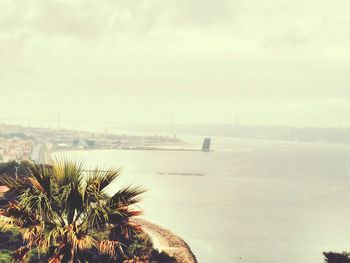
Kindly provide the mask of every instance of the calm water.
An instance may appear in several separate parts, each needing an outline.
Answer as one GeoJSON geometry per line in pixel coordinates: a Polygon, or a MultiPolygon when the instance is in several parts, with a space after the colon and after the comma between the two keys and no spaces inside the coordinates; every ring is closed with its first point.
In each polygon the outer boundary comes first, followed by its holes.
{"type": "MultiPolygon", "coordinates": [[[[219,138],[213,138],[213,152],[137,151],[111,150],[64,153],[66,155],[85,160],[88,166],[101,165],[122,167],[124,173],[118,184],[123,185],[131,183],[145,185],[149,190],[141,206],[145,210],[144,217],[168,228],[181,236],[188,242],[201,263],[231,263],[235,262],[256,263],[299,263],[323,263],[322,251],[338,250],[336,251],[350,250],[349,204],[350,198],[350,147],[341,145],[313,144],[219,138]],[[203,173],[204,177],[170,175],[161,173],[203,173]]],[[[200,146],[202,138],[188,138],[194,145],[200,146]]],[[[119,185],[114,185],[110,191],[115,191],[119,185]]]]}

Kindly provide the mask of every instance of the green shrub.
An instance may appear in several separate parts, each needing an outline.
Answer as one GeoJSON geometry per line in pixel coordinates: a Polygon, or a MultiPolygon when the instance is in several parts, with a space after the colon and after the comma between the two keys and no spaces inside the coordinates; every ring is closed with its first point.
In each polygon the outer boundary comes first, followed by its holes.
{"type": "Polygon", "coordinates": [[[17,248],[21,246],[22,242],[23,242],[21,234],[19,232],[12,230],[13,231],[8,231],[0,232],[0,242],[1,246],[0,253],[0,263],[11,263],[12,261],[12,254],[17,248]]]}
{"type": "Polygon", "coordinates": [[[144,257],[149,257],[153,249],[153,247],[152,243],[148,237],[147,235],[142,234],[140,235],[135,235],[132,240],[133,241],[129,243],[125,252],[128,259],[131,259],[135,257],[141,258],[144,257]]]}
{"type": "Polygon", "coordinates": [[[0,263],[11,263],[12,261],[12,251],[5,249],[1,249],[0,252],[0,263]]]}
{"type": "Polygon", "coordinates": [[[21,234],[19,232],[12,230],[10,231],[8,231],[0,232],[0,239],[1,249],[14,250],[18,248],[22,243],[23,242],[21,234]]]}
{"type": "MultiPolygon", "coordinates": [[[[86,253],[86,262],[95,263],[121,263],[127,259],[140,258],[149,259],[149,262],[154,263],[176,263],[176,260],[172,257],[170,257],[167,253],[154,250],[152,244],[150,240],[147,236],[143,234],[143,235],[134,236],[131,242],[127,246],[124,250],[125,256],[124,258],[120,256],[116,260],[107,255],[101,255],[97,249],[92,249],[86,253]]],[[[12,253],[23,244],[22,235],[18,232],[13,230],[11,231],[0,232],[0,242],[1,246],[0,253],[0,263],[12,263],[12,253]]],[[[39,254],[36,249],[30,252],[29,257],[28,263],[44,263],[48,261],[47,255],[43,254],[39,254]]],[[[343,261],[328,261],[326,262],[333,263],[343,263],[343,261]]],[[[350,263],[350,261],[344,261],[344,263],[350,263]]]]}

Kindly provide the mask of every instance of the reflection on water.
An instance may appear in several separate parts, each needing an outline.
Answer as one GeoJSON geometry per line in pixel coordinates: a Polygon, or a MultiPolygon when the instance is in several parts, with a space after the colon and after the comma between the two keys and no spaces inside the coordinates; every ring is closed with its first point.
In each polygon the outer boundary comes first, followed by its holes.
{"type": "MultiPolygon", "coordinates": [[[[238,262],[287,263],[304,262],[313,263],[322,262],[322,251],[337,250],[350,250],[350,230],[348,226],[350,215],[347,203],[350,198],[349,184],[350,180],[350,147],[341,145],[314,144],[255,140],[245,140],[221,138],[213,138],[213,152],[141,151],[125,151],[111,150],[64,153],[82,159],[89,165],[122,166],[123,174],[119,182],[124,185],[130,183],[141,184],[150,189],[141,205],[145,212],[145,218],[169,228],[183,237],[190,245],[201,263],[221,262],[226,263],[238,262]],[[190,176],[197,173],[204,176],[190,176]]],[[[189,138],[194,145],[201,145],[202,138],[189,138]]]]}

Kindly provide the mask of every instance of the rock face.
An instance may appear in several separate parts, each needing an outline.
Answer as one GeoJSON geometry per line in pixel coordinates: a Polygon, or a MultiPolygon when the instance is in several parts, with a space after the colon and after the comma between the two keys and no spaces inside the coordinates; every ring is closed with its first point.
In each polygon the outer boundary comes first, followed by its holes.
{"type": "Polygon", "coordinates": [[[197,259],[186,242],[176,235],[169,230],[163,228],[157,225],[141,219],[137,219],[137,222],[142,225],[144,231],[148,234],[152,241],[155,249],[166,252],[171,256],[175,257],[178,263],[198,263],[197,259]]]}

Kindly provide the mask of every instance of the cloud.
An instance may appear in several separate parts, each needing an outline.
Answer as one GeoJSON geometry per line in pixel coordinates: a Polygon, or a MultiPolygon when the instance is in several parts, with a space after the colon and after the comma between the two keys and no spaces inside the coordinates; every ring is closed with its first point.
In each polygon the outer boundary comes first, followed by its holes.
{"type": "Polygon", "coordinates": [[[10,1],[6,0],[1,3],[0,7],[4,10],[0,20],[0,35],[13,34],[17,32],[29,32],[34,35],[41,34],[48,37],[55,36],[66,36],[84,40],[89,39],[98,39],[106,35],[121,34],[135,34],[146,33],[164,27],[205,27],[229,21],[234,16],[235,1],[223,0],[219,1],[207,0],[172,0],[168,1],[154,0],[132,0],[128,1],[116,0],[102,0],[98,1],[88,0],[83,1],[51,0],[46,0],[26,1],[22,0],[10,1]]]}
{"type": "Polygon", "coordinates": [[[279,34],[271,37],[264,41],[264,46],[269,47],[275,47],[288,46],[295,47],[306,44],[308,40],[308,37],[303,32],[301,28],[294,26],[285,30],[279,34]]]}
{"type": "MultiPolygon", "coordinates": [[[[274,118],[272,112],[283,106],[286,98],[301,103],[300,110],[290,109],[296,116],[305,109],[312,109],[310,102],[318,99],[350,97],[348,70],[350,56],[347,51],[350,38],[349,30],[350,20],[347,15],[350,5],[344,1],[338,6],[322,0],[322,6],[315,0],[298,1],[280,0],[263,1],[255,0],[56,0],[1,0],[0,6],[0,84],[2,92],[8,94],[9,105],[21,94],[20,102],[25,106],[28,96],[34,101],[27,108],[33,107],[33,112],[39,112],[43,107],[35,109],[40,102],[50,107],[52,97],[67,104],[67,109],[75,111],[70,105],[78,101],[83,112],[96,102],[96,108],[102,108],[101,115],[104,111],[113,112],[120,110],[114,102],[123,97],[124,103],[132,108],[136,97],[138,103],[148,109],[142,102],[148,98],[154,99],[154,105],[163,102],[170,104],[186,103],[185,108],[191,110],[193,98],[207,103],[198,104],[198,111],[205,115],[211,112],[223,112],[232,105],[239,104],[242,115],[254,105],[266,112],[265,120],[278,122],[282,117],[274,118]],[[105,100],[109,101],[110,108],[105,109],[105,100]],[[271,104],[272,100],[284,102],[271,104]]],[[[348,101],[336,101],[315,104],[315,108],[332,108],[342,112],[348,101]],[[336,108],[339,102],[344,108],[336,108]]],[[[250,119],[255,119],[256,110],[251,110],[250,119]]],[[[224,120],[230,114],[223,114],[220,118],[224,120]]],[[[233,116],[236,109],[232,109],[233,116]]]]}
{"type": "Polygon", "coordinates": [[[174,11],[172,14],[171,20],[175,25],[188,26],[209,27],[215,25],[219,25],[225,23],[231,23],[234,19],[236,14],[236,10],[238,6],[238,1],[232,0],[223,0],[219,1],[207,0],[194,0],[190,1],[186,0],[180,0],[176,1],[173,1],[173,7],[169,7],[174,9],[174,11]]]}

